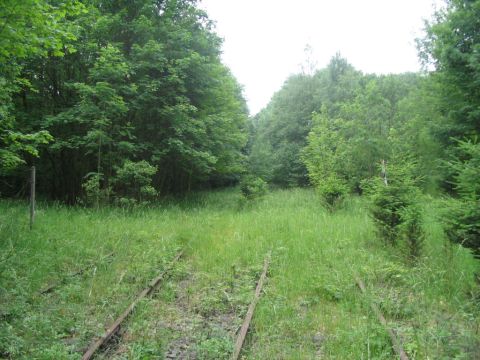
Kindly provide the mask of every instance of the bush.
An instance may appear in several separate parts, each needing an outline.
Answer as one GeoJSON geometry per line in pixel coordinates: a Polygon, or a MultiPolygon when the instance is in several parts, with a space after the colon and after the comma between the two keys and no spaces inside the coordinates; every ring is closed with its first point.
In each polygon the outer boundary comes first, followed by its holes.
{"type": "Polygon", "coordinates": [[[420,208],[417,202],[420,195],[420,191],[416,185],[416,180],[412,178],[410,170],[414,164],[403,164],[395,168],[390,169],[390,176],[388,185],[385,185],[382,179],[376,179],[365,188],[370,195],[372,202],[371,213],[375,223],[379,237],[383,239],[387,244],[393,245],[397,245],[399,240],[403,240],[408,250],[409,256],[416,259],[420,254],[424,237],[422,215],[420,208]]]}
{"type": "Polygon", "coordinates": [[[331,209],[335,208],[343,199],[348,192],[348,189],[344,182],[335,176],[329,176],[318,183],[316,189],[317,191],[325,202],[327,206],[331,209]]]}
{"type": "Polygon", "coordinates": [[[307,146],[302,150],[302,160],[308,171],[308,175],[310,182],[316,189],[322,199],[330,209],[333,209],[343,198],[348,191],[347,183],[344,174],[343,168],[345,164],[344,152],[340,150],[345,146],[345,139],[341,136],[340,131],[342,124],[341,120],[336,120],[329,118],[327,108],[323,106],[321,113],[314,114],[312,120],[314,125],[307,138],[308,142],[307,146]]]}
{"type": "Polygon", "coordinates": [[[155,175],[157,171],[157,167],[151,165],[146,161],[133,162],[128,160],[126,160],[122,167],[117,169],[117,173],[114,179],[115,188],[117,196],[117,202],[122,205],[134,205],[138,203],[147,203],[157,195],[157,191],[151,185],[153,175],[155,175]]]}
{"type": "Polygon", "coordinates": [[[423,220],[421,211],[418,205],[412,202],[408,207],[404,208],[401,214],[400,234],[405,242],[408,251],[408,255],[413,261],[417,260],[420,256],[423,248],[424,239],[425,237],[423,229],[423,220]]]}
{"type": "Polygon", "coordinates": [[[251,200],[262,197],[266,194],[268,190],[268,186],[266,182],[262,179],[253,175],[247,175],[243,177],[243,178],[240,184],[240,189],[242,194],[246,199],[251,200]]]}
{"type": "Polygon", "coordinates": [[[445,230],[446,234],[450,241],[457,243],[471,250],[476,258],[480,259],[480,202],[476,201],[468,201],[463,199],[455,202],[449,206],[444,217],[445,230]]]}
{"type": "Polygon", "coordinates": [[[409,193],[409,189],[400,183],[392,183],[387,186],[384,186],[383,182],[375,186],[373,193],[371,194],[372,204],[371,211],[379,236],[387,243],[394,245],[396,244],[399,236],[399,226],[403,223],[402,213],[411,203],[411,198],[409,193]]]}
{"type": "Polygon", "coordinates": [[[108,203],[112,191],[111,187],[102,188],[103,174],[94,172],[86,175],[82,184],[83,189],[85,194],[84,199],[85,204],[90,206],[94,205],[99,208],[100,204],[108,203]]]}
{"type": "Polygon", "coordinates": [[[452,242],[457,243],[472,250],[475,257],[480,259],[480,157],[480,144],[476,142],[468,141],[459,142],[459,148],[460,152],[459,156],[448,165],[455,172],[454,181],[455,189],[459,195],[460,199],[452,205],[448,207],[447,216],[444,217],[445,229],[447,236],[452,242]]]}

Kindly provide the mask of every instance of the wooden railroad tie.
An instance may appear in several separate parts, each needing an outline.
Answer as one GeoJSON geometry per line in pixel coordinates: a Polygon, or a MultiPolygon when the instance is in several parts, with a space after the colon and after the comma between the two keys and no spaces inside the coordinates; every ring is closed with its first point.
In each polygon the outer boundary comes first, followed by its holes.
{"type": "MultiPolygon", "coordinates": [[[[372,310],[375,314],[377,318],[387,331],[391,340],[394,349],[397,354],[401,360],[408,360],[408,357],[404,350],[401,342],[393,330],[388,324],[387,321],[376,304],[370,301],[370,306],[372,310]]],[[[366,293],[366,288],[364,283],[358,275],[359,274],[354,274],[355,279],[357,284],[361,291],[365,295],[366,293]]]]}
{"type": "Polygon", "coordinates": [[[264,261],[263,271],[257,284],[254,298],[249,306],[247,313],[240,331],[236,341],[233,355],[231,360],[236,360],[238,359],[244,343],[255,308],[259,300],[261,293],[266,277],[271,255],[269,251],[264,261]]]}
{"type": "Polygon", "coordinates": [[[183,254],[183,251],[179,251],[173,260],[170,264],[165,270],[149,283],[148,287],[138,294],[134,301],[129,305],[126,309],[115,321],[98,340],[94,341],[83,355],[82,360],[90,360],[96,352],[110,340],[114,334],[118,332],[124,320],[130,315],[141,300],[152,293],[158,286],[165,277],[173,268],[176,262],[180,259],[183,254]]]}

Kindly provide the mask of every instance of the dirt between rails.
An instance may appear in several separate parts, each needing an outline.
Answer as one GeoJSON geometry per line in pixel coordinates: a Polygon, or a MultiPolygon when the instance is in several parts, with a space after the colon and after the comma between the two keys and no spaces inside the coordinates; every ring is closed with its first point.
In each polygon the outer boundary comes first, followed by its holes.
{"type": "Polygon", "coordinates": [[[196,287],[198,283],[205,283],[198,278],[206,275],[201,274],[191,275],[178,283],[176,297],[171,310],[175,311],[178,315],[174,321],[170,321],[166,326],[173,331],[174,337],[170,343],[165,354],[165,359],[188,359],[211,358],[215,356],[219,358],[229,358],[233,349],[236,335],[241,326],[256,285],[256,280],[249,271],[233,275],[227,282],[211,283],[201,288],[196,287]]]}
{"type": "MultiPolygon", "coordinates": [[[[216,278],[204,273],[196,272],[188,263],[184,268],[174,274],[158,291],[151,300],[155,302],[149,316],[153,319],[145,330],[144,335],[152,336],[162,344],[163,355],[159,353],[151,358],[188,360],[203,359],[229,359],[233,351],[236,335],[241,326],[249,304],[253,297],[260,268],[250,268],[239,271],[232,267],[231,274],[225,274],[220,281],[216,278]]],[[[138,334],[132,334],[127,327],[111,358],[124,359],[130,345],[140,340],[138,334]]]]}

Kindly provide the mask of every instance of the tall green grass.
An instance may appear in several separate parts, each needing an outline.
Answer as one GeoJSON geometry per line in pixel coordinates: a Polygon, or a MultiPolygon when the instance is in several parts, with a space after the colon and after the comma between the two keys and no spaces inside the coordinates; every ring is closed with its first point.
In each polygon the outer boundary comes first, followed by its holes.
{"type": "MultiPolygon", "coordinates": [[[[92,337],[98,334],[170,260],[179,248],[186,248],[186,254],[177,274],[162,287],[154,299],[145,301],[128,323],[129,336],[125,336],[119,358],[162,358],[172,335],[160,319],[173,319],[172,308],[176,301],[175,288],[185,278],[192,278],[188,290],[197,311],[203,313],[238,300],[244,314],[266,253],[273,251],[268,281],[256,311],[243,355],[250,359],[390,359],[395,357],[388,336],[370,310],[369,302],[376,302],[402,337],[407,351],[412,358],[473,358],[478,355],[478,306],[473,297],[477,287],[472,278],[479,265],[466,250],[446,242],[441,231],[435,198],[425,201],[427,239],[424,255],[416,266],[410,265],[401,248],[387,248],[376,238],[365,200],[360,198],[349,198],[342,208],[333,213],[324,209],[312,190],[299,189],[274,192],[255,202],[244,202],[237,190],[197,193],[183,199],[166,201],[155,207],[130,211],[108,208],[96,210],[41,204],[34,229],[29,231],[26,205],[20,203],[0,202],[0,317],[0,356],[14,358],[77,359],[92,337]],[[224,298],[224,288],[244,270],[250,274],[239,300],[224,298]],[[358,273],[368,285],[368,296],[362,296],[355,283],[353,273],[358,273]],[[41,295],[37,292],[50,283],[64,282],[49,294],[41,295]],[[80,276],[66,276],[90,264],[95,264],[80,276]]],[[[210,332],[193,335],[203,338],[204,353],[227,357],[228,351],[208,352],[212,346],[223,350],[223,344],[209,341],[210,332]]]]}

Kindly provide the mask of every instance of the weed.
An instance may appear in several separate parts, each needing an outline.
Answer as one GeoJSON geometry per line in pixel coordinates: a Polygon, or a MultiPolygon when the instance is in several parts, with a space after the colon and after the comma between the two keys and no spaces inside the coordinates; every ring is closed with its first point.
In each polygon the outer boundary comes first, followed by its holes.
{"type": "Polygon", "coordinates": [[[199,360],[207,360],[216,359],[220,360],[225,359],[229,359],[233,351],[233,346],[231,338],[221,337],[217,337],[215,338],[210,338],[203,341],[197,346],[197,352],[199,360]]]}

